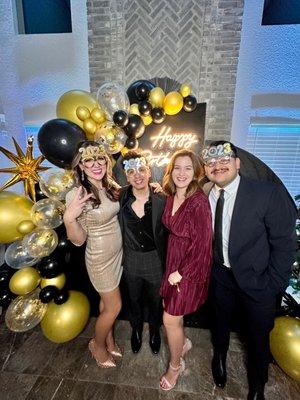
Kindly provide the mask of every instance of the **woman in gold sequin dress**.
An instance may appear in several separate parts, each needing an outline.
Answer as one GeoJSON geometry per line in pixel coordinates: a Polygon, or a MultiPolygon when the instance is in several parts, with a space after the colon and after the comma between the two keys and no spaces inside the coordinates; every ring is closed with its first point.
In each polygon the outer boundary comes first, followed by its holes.
{"type": "Polygon", "coordinates": [[[99,293],[101,298],[100,305],[100,313],[95,326],[95,338],[90,341],[89,348],[98,365],[104,368],[116,367],[113,356],[117,357],[122,355],[114,340],[113,333],[113,327],[115,320],[121,309],[121,300],[119,286],[122,273],[122,239],[117,214],[119,210],[119,204],[118,199],[119,189],[116,183],[111,179],[111,161],[100,144],[90,141],[86,141],[81,144],[75,157],[72,166],[79,185],[68,193],[66,199],[66,210],[64,216],[64,221],[68,236],[72,243],[79,246],[86,242],[86,249],[85,258],[87,270],[92,284],[99,293]]]}

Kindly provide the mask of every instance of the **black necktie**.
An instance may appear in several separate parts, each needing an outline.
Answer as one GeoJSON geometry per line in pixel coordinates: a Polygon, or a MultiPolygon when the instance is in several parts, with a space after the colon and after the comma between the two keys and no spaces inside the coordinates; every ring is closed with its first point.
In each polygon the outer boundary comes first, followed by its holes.
{"type": "Polygon", "coordinates": [[[216,208],[215,216],[214,229],[214,242],[213,251],[214,259],[215,263],[222,265],[224,264],[223,251],[222,229],[222,221],[224,202],[224,191],[222,188],[219,192],[219,197],[217,201],[216,208]]]}

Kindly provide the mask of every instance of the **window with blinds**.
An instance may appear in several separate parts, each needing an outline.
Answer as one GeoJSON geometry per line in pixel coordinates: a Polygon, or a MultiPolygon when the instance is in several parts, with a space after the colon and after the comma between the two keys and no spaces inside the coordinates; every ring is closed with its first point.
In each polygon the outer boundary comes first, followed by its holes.
{"type": "Polygon", "coordinates": [[[283,182],[292,196],[294,197],[300,193],[300,124],[290,125],[251,124],[249,130],[247,138],[247,148],[246,150],[258,157],[274,171],[283,182]]]}

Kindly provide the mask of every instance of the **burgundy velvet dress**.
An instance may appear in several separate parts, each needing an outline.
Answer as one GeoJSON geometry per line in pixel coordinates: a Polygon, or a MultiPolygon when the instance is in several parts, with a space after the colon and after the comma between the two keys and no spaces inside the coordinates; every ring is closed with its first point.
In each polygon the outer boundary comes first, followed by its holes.
{"type": "Polygon", "coordinates": [[[212,220],[210,207],[208,199],[202,190],[198,190],[184,201],[172,217],[172,212],[174,197],[172,196],[168,197],[162,220],[169,231],[168,247],[167,252],[166,270],[161,284],[160,293],[164,301],[164,310],[171,315],[180,316],[194,312],[207,298],[210,273],[212,261],[212,220]],[[169,284],[168,279],[169,275],[177,270],[181,274],[182,279],[178,286],[169,284]]]}

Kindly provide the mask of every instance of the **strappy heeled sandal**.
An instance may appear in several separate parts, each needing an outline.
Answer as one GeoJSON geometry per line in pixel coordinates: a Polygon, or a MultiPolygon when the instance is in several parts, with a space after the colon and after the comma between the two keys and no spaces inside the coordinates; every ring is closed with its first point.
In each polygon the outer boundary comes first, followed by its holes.
{"type": "Polygon", "coordinates": [[[177,383],[178,379],[178,377],[182,374],[185,369],[185,362],[181,356],[180,361],[180,365],[177,367],[172,366],[171,362],[170,364],[169,362],[169,367],[172,371],[177,372],[176,379],[174,383],[173,384],[169,382],[165,375],[163,375],[160,380],[160,388],[165,391],[168,391],[174,388],[177,383]]]}
{"type": "Polygon", "coordinates": [[[108,368],[112,368],[116,367],[116,364],[112,356],[110,354],[109,357],[105,362],[101,362],[98,357],[97,354],[95,339],[91,339],[88,346],[92,356],[94,358],[96,362],[99,367],[107,369],[108,368]]]}
{"type": "Polygon", "coordinates": [[[117,344],[116,342],[115,345],[115,350],[110,351],[107,347],[108,354],[109,352],[112,356],[117,357],[123,357],[123,354],[121,350],[117,344]]]}
{"type": "Polygon", "coordinates": [[[193,347],[192,342],[189,338],[186,338],[185,341],[182,351],[182,357],[184,357],[192,348],[193,347]]]}

